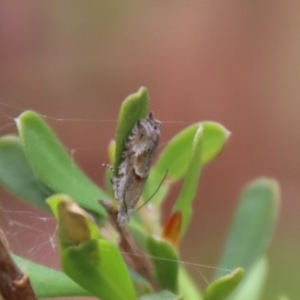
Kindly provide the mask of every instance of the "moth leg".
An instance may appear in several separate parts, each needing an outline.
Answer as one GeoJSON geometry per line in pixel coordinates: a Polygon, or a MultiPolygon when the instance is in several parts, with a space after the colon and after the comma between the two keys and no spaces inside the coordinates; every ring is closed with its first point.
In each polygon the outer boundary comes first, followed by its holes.
{"type": "Polygon", "coordinates": [[[110,169],[114,174],[114,169],[111,165],[107,164],[102,164],[102,166],[107,168],[110,169]]]}

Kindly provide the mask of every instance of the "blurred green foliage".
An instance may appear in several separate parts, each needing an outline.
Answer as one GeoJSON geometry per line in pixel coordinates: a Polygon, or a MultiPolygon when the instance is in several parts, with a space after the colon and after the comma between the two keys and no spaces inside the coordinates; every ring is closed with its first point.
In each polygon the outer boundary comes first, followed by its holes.
{"type": "MultiPolygon", "coordinates": [[[[20,115],[17,121],[19,137],[5,136],[0,139],[0,180],[3,186],[23,200],[41,209],[49,211],[46,199],[58,223],[58,235],[63,273],[58,272],[14,256],[16,263],[21,266],[26,262],[30,267],[26,269],[38,298],[86,295],[95,296],[103,300],[124,299],[200,300],[241,299],[258,300],[261,295],[267,272],[266,252],[276,223],[279,203],[279,187],[275,180],[264,178],[257,179],[248,185],[242,194],[234,217],[222,258],[213,281],[203,293],[197,288],[179,261],[179,249],[176,241],[180,241],[188,229],[192,216],[193,206],[203,164],[211,162],[219,156],[227,141],[229,134],[228,130],[216,122],[201,122],[188,127],[176,135],[162,151],[151,171],[141,201],[145,201],[160,182],[167,170],[167,176],[159,191],[152,200],[153,210],[150,216],[140,210],[133,217],[129,225],[129,230],[144,253],[152,258],[154,268],[153,279],[156,283],[151,289],[151,282],[135,273],[127,266],[120,250],[114,240],[101,235],[98,226],[107,226],[109,221],[105,209],[98,203],[99,199],[108,199],[111,192],[96,186],[83,172],[69,156],[51,129],[36,112],[26,111],[20,115]],[[156,215],[161,215],[161,204],[166,198],[167,193],[174,183],[183,178],[183,185],[171,211],[168,226],[163,227],[156,215]],[[181,217],[171,218],[175,213],[181,217]]],[[[114,175],[116,176],[127,139],[133,127],[138,120],[145,117],[149,107],[149,95],[146,88],[141,88],[138,92],[128,96],[122,105],[118,120],[114,162],[114,175]]]]}

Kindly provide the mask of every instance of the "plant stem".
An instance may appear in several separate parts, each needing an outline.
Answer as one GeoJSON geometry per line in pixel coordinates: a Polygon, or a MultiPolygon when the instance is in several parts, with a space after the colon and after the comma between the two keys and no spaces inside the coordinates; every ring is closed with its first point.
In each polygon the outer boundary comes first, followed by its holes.
{"type": "Polygon", "coordinates": [[[37,300],[37,299],[30,283],[29,277],[25,273],[24,275],[16,265],[10,256],[7,249],[4,236],[2,231],[0,228],[0,288],[0,292],[5,300],[37,300]]]}
{"type": "Polygon", "coordinates": [[[122,227],[118,225],[117,218],[118,212],[113,207],[112,203],[107,201],[100,201],[100,202],[104,207],[110,216],[111,221],[113,225],[116,229],[120,236],[119,246],[126,262],[129,267],[134,270],[146,279],[152,286],[155,291],[158,291],[158,286],[157,282],[153,279],[153,268],[148,256],[143,253],[143,252],[134,239],[126,227],[122,227]]]}

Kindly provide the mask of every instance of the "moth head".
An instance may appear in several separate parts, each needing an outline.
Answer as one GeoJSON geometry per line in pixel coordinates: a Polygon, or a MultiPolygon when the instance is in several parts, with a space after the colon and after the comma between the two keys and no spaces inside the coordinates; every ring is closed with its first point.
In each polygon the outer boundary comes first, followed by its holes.
{"type": "Polygon", "coordinates": [[[154,117],[154,113],[152,112],[150,112],[148,118],[146,119],[149,124],[150,124],[154,131],[155,131],[159,134],[160,134],[161,122],[155,119],[154,117]]]}
{"type": "Polygon", "coordinates": [[[149,139],[155,139],[160,136],[160,132],[161,122],[155,119],[153,113],[151,112],[148,117],[148,118],[138,120],[136,124],[136,126],[137,132],[139,137],[138,138],[140,141],[149,139]]]}

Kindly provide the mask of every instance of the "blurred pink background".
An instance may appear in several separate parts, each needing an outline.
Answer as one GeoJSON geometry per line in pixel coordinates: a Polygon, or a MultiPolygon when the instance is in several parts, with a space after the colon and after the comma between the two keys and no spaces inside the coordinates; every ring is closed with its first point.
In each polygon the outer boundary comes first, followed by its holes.
{"type": "MultiPolygon", "coordinates": [[[[294,299],[300,299],[299,277],[300,229],[300,181],[300,136],[298,130],[300,123],[300,1],[265,1],[99,1],[0,1],[0,135],[16,132],[13,119],[26,109],[32,109],[44,115],[75,159],[94,181],[102,185],[104,169],[100,165],[107,162],[106,148],[114,133],[120,103],[129,94],[134,92],[142,85],[148,87],[151,98],[151,109],[163,124],[162,144],[166,143],[177,132],[192,123],[204,120],[219,121],[231,131],[232,135],[224,152],[217,160],[204,169],[194,212],[195,217],[182,246],[182,260],[214,266],[218,264],[238,196],[245,184],[259,176],[269,176],[278,180],[282,189],[282,202],[278,225],[269,252],[270,270],[263,299],[274,299],[280,294],[285,294],[294,299]]],[[[24,256],[35,247],[42,249],[40,254],[31,251],[30,258],[45,264],[59,267],[57,251],[48,250],[56,224],[51,221],[42,238],[41,219],[32,222],[30,207],[1,190],[1,204],[0,223],[14,250],[24,256]],[[26,226],[37,231],[26,235],[26,226]],[[16,215],[11,209],[21,212],[16,215]],[[15,226],[20,226],[16,235],[15,226]]],[[[205,284],[199,272],[192,272],[196,281],[203,288],[205,284]]],[[[179,191],[179,185],[169,197],[170,205],[179,191]]],[[[209,280],[213,271],[201,269],[209,280]]],[[[50,216],[34,211],[35,216],[50,216]]]]}

